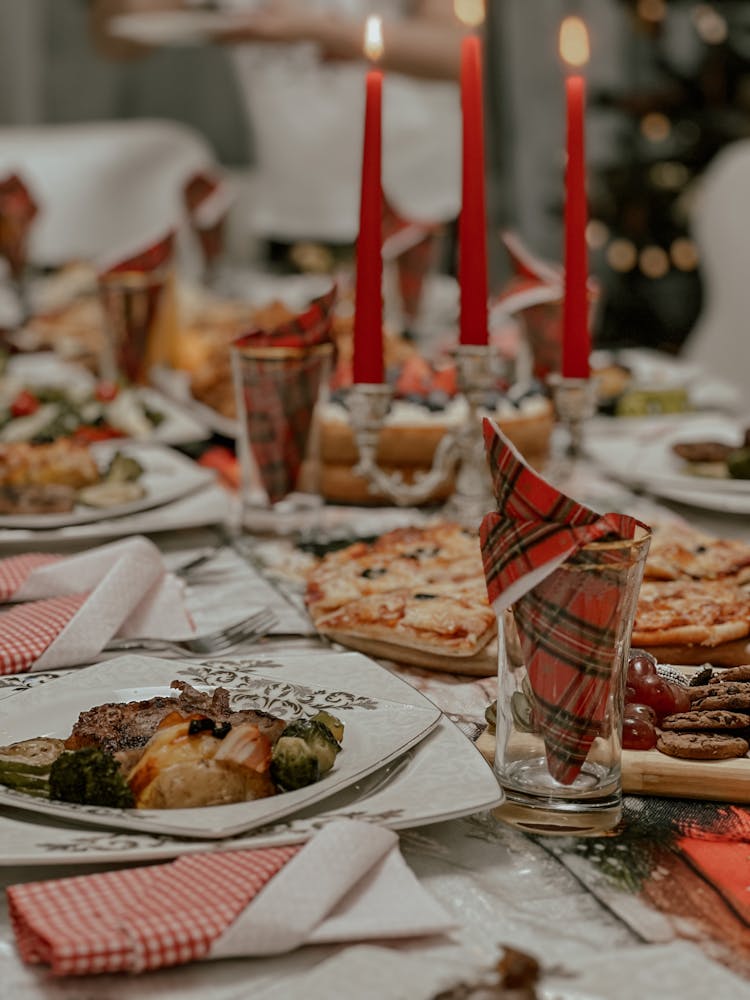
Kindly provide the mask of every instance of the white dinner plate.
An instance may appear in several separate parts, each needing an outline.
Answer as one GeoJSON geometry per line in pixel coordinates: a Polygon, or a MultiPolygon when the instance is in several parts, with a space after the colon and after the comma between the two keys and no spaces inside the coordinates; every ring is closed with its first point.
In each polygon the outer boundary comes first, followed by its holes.
{"type": "Polygon", "coordinates": [[[612,476],[633,487],[646,490],[657,496],[686,504],[727,513],[750,514],[750,480],[711,478],[691,474],[686,463],[675,454],[672,446],[678,442],[714,440],[738,446],[745,431],[741,422],[731,418],[715,415],[686,415],[678,419],[672,418],[660,427],[652,422],[644,422],[633,435],[615,432],[592,434],[586,444],[587,453],[612,476]]]}
{"type": "Polygon", "coordinates": [[[0,546],[33,547],[62,543],[95,543],[110,539],[139,534],[155,534],[166,531],[182,530],[223,523],[230,519],[232,510],[232,499],[227,491],[218,484],[210,483],[205,487],[165,505],[120,517],[46,530],[25,528],[0,528],[0,546]]]}
{"type": "MultiPolygon", "coordinates": [[[[455,725],[443,716],[434,730],[412,750],[332,796],[251,833],[222,841],[188,840],[131,831],[84,828],[64,820],[0,806],[0,866],[140,862],[167,858],[208,849],[234,850],[305,842],[320,827],[341,818],[357,818],[394,829],[410,828],[484,811],[498,805],[502,798],[494,773],[474,745],[455,725]]],[[[287,653],[277,659],[240,659],[207,665],[173,664],[173,674],[192,683],[220,684],[230,689],[247,686],[248,677],[257,673],[288,678],[294,683],[304,683],[320,676],[356,695],[376,695],[390,701],[422,707],[426,699],[412,687],[361,654],[327,652],[287,653]]],[[[50,685],[42,674],[0,678],[0,687],[37,689],[50,685]]],[[[2,703],[9,710],[21,695],[13,694],[2,703]]],[[[143,658],[129,657],[127,662],[154,663],[143,658]]]]}
{"type": "Polygon", "coordinates": [[[214,479],[214,473],[168,447],[156,444],[108,441],[91,446],[91,452],[100,469],[105,470],[117,450],[132,457],[145,468],[139,482],[145,489],[145,495],[138,500],[100,510],[77,503],[70,512],[29,515],[15,514],[0,514],[0,528],[52,529],[112,519],[168,504],[205,486],[214,479]]]}
{"type": "MultiPolygon", "coordinates": [[[[421,704],[401,703],[348,691],[343,677],[334,678],[322,663],[301,684],[285,676],[283,665],[267,662],[267,675],[238,676],[239,683],[232,687],[230,699],[233,708],[263,710],[290,721],[312,715],[323,709],[335,713],[345,724],[343,748],[331,770],[315,784],[262,799],[225,805],[186,809],[122,809],[66,803],[33,797],[0,784],[0,803],[56,818],[135,831],[205,839],[225,838],[268,824],[341,790],[382,767],[423,739],[438,723],[442,712],[425,698],[421,704]]],[[[221,684],[222,667],[205,667],[200,674],[172,662],[138,657],[124,657],[78,671],[51,683],[25,691],[0,703],[0,743],[4,745],[39,736],[66,738],[82,711],[109,702],[119,703],[168,695],[170,682],[178,677],[212,690],[221,684]]]]}

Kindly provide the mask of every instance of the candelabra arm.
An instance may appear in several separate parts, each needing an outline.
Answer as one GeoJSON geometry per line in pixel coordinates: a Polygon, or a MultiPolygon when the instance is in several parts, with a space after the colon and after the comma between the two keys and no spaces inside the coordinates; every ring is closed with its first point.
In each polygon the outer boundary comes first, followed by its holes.
{"type": "Polygon", "coordinates": [[[358,451],[358,460],[353,471],[367,480],[370,491],[381,493],[398,506],[408,506],[426,501],[452,476],[458,461],[460,451],[458,440],[449,430],[443,435],[434,454],[431,467],[428,471],[415,474],[413,481],[408,484],[400,471],[387,472],[378,465],[377,458],[379,436],[389,409],[392,396],[390,386],[375,384],[354,384],[349,391],[347,401],[355,441],[358,451]]]}

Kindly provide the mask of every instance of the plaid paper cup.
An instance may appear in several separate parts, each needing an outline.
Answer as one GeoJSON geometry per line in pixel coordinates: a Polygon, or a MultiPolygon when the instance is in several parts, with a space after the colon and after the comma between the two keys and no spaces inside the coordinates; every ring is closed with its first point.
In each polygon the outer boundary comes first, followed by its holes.
{"type": "Polygon", "coordinates": [[[320,397],[326,392],[334,345],[328,342],[304,348],[239,345],[232,348],[232,362],[240,430],[240,456],[243,486],[243,506],[256,507],[259,488],[264,493],[268,503],[274,505],[297,492],[317,495],[317,439],[315,416],[320,397]]]}

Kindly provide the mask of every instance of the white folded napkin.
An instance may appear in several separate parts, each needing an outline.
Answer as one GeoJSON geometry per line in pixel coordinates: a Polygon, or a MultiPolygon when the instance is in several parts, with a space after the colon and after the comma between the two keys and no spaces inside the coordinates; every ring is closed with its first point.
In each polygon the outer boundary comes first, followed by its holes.
{"type": "Polygon", "coordinates": [[[166,570],[159,550],[145,538],[133,537],[65,558],[35,554],[16,556],[0,562],[0,594],[14,604],[8,611],[0,612],[0,673],[51,669],[88,662],[93,659],[113,636],[164,638],[182,638],[193,634],[193,627],[185,607],[181,582],[166,570]]]}
{"type": "Polygon", "coordinates": [[[209,958],[279,954],[293,950],[301,945],[413,937],[444,932],[456,926],[446,912],[421,886],[399,852],[397,833],[354,820],[341,820],[327,826],[269,882],[255,900],[212,945],[209,958]]]}

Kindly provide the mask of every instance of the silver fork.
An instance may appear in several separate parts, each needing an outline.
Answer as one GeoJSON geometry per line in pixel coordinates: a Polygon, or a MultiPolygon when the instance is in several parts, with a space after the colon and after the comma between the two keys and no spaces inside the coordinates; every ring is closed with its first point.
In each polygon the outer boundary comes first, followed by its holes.
{"type": "Polygon", "coordinates": [[[103,649],[107,652],[120,652],[132,650],[144,650],[158,652],[170,652],[185,656],[202,656],[224,652],[242,644],[266,635],[277,622],[277,618],[269,608],[263,608],[244,619],[215,631],[183,640],[167,640],[147,638],[121,639],[113,639],[103,649]]]}

